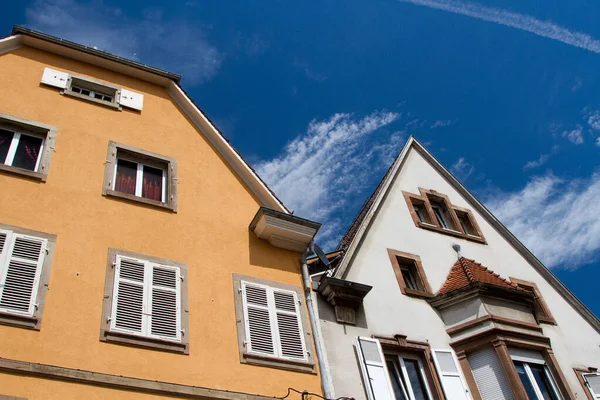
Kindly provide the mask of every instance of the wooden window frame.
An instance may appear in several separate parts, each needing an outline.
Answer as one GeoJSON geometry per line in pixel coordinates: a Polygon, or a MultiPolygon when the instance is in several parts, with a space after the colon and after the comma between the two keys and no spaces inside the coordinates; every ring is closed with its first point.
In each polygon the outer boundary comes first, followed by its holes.
{"type": "Polygon", "coordinates": [[[398,283],[402,294],[413,297],[424,298],[430,298],[434,296],[430,286],[419,256],[412,254],[391,249],[388,248],[387,251],[398,283]],[[399,258],[405,260],[414,264],[416,273],[423,290],[416,290],[408,288],[402,274],[399,258]]]}
{"type": "Polygon", "coordinates": [[[124,250],[109,248],[107,262],[100,330],[100,341],[104,342],[120,344],[184,354],[189,355],[189,336],[188,301],[187,266],[185,263],[124,250]],[[155,263],[179,268],[182,279],[180,283],[180,299],[181,341],[159,339],[119,332],[111,330],[111,323],[110,318],[115,318],[112,314],[113,306],[114,283],[116,278],[116,266],[117,256],[121,256],[130,257],[136,259],[141,259],[155,263]]]}
{"type": "Polygon", "coordinates": [[[575,374],[579,382],[583,388],[587,399],[590,400],[598,400],[592,395],[591,391],[586,382],[583,375],[586,374],[597,374],[599,373],[597,368],[587,367],[589,368],[573,368],[575,374]]]}
{"type": "Polygon", "coordinates": [[[298,287],[281,283],[247,276],[233,273],[233,282],[235,311],[240,362],[244,364],[250,364],[277,368],[295,371],[315,374],[317,373],[315,361],[311,346],[312,340],[309,326],[307,313],[302,290],[298,287]],[[275,289],[280,289],[295,292],[299,303],[300,319],[303,339],[305,348],[307,352],[307,356],[306,360],[296,360],[252,353],[248,351],[245,344],[246,340],[246,320],[242,295],[242,281],[271,287],[275,289]]]}
{"type": "Polygon", "coordinates": [[[416,227],[421,228],[483,244],[488,244],[471,210],[453,205],[447,196],[434,190],[428,190],[423,188],[419,188],[419,195],[402,190],[410,214],[416,227]],[[457,229],[447,229],[442,227],[437,220],[431,204],[430,197],[435,197],[439,199],[446,208],[452,224],[457,229]],[[462,227],[457,215],[457,211],[464,213],[468,216],[470,222],[477,235],[468,234],[462,227]],[[414,207],[415,203],[424,204],[428,216],[431,223],[421,222],[414,207]]]}
{"type": "Polygon", "coordinates": [[[536,319],[538,323],[545,323],[555,325],[557,325],[557,323],[553,316],[538,287],[536,283],[519,279],[518,278],[510,277],[510,281],[516,284],[520,287],[533,292],[535,296],[534,313],[536,319]]]}
{"type": "Polygon", "coordinates": [[[480,393],[467,358],[467,353],[485,347],[492,346],[496,352],[516,399],[527,398],[525,389],[519,377],[511,356],[508,347],[523,348],[537,351],[541,353],[562,397],[566,399],[573,399],[574,397],[547,338],[530,335],[513,335],[505,331],[500,330],[484,333],[478,337],[451,344],[456,353],[472,396],[473,400],[483,400],[480,393]]]}
{"type": "Polygon", "coordinates": [[[35,294],[35,299],[37,306],[35,307],[32,315],[27,315],[8,312],[0,312],[0,324],[4,325],[8,325],[37,330],[41,330],[42,318],[46,299],[46,295],[49,287],[50,273],[56,245],[56,235],[51,234],[0,223],[0,229],[19,234],[40,238],[46,240],[46,253],[41,268],[40,276],[37,291],[35,294]]]}
{"type": "Polygon", "coordinates": [[[176,213],[178,209],[178,174],[177,161],[173,158],[146,151],[129,145],[118,143],[113,141],[109,141],[102,192],[102,195],[169,210],[176,213]],[[166,176],[163,180],[163,190],[165,194],[165,202],[145,198],[114,190],[114,184],[118,158],[123,158],[136,163],[162,169],[166,171],[166,176]]]}
{"type": "Polygon", "coordinates": [[[23,176],[44,182],[47,180],[50,165],[55,146],[58,129],[53,126],[22,118],[3,113],[0,113],[0,128],[11,131],[15,134],[24,134],[30,136],[37,137],[42,139],[42,151],[38,157],[36,170],[33,171],[26,169],[4,164],[4,160],[0,161],[0,171],[23,176]]]}
{"type": "Polygon", "coordinates": [[[412,340],[408,340],[406,336],[402,335],[396,335],[393,337],[389,337],[373,335],[372,337],[378,340],[381,345],[384,356],[389,355],[398,355],[403,353],[413,355],[413,358],[417,358],[423,369],[425,381],[433,400],[441,400],[445,398],[440,380],[434,362],[429,343],[412,340]]]}

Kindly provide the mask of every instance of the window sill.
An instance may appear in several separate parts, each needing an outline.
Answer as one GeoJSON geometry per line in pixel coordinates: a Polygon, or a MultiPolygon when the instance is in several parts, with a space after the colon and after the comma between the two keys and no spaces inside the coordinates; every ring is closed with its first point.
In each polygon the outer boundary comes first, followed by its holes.
{"type": "Polygon", "coordinates": [[[479,243],[484,244],[488,244],[484,239],[480,237],[462,233],[458,231],[447,229],[441,228],[437,226],[426,223],[419,222],[417,226],[421,228],[433,231],[447,235],[452,236],[479,243]]]}
{"type": "Polygon", "coordinates": [[[432,298],[434,295],[431,293],[423,291],[411,289],[409,288],[405,288],[403,289],[403,293],[407,296],[421,298],[432,298]]]}
{"type": "Polygon", "coordinates": [[[189,344],[182,342],[175,342],[164,340],[147,338],[139,336],[129,335],[122,333],[101,330],[100,341],[126,345],[164,351],[189,355],[189,344]]]}
{"type": "Polygon", "coordinates": [[[9,313],[5,312],[0,312],[0,325],[7,325],[29,329],[36,330],[40,331],[41,325],[41,319],[33,316],[29,316],[9,313]]]}
{"type": "Polygon", "coordinates": [[[45,182],[47,178],[47,174],[45,173],[37,172],[21,168],[10,166],[4,164],[0,164],[0,171],[4,171],[13,174],[24,176],[32,179],[41,181],[45,182]]]}
{"type": "Polygon", "coordinates": [[[242,363],[278,368],[295,371],[316,374],[315,364],[310,362],[298,360],[290,360],[278,358],[270,356],[248,353],[247,351],[240,354],[242,363]]]}
{"type": "Polygon", "coordinates": [[[147,205],[154,207],[172,211],[172,212],[176,213],[177,211],[175,206],[168,203],[164,203],[159,201],[148,199],[125,193],[113,190],[105,189],[102,194],[108,197],[113,197],[123,199],[128,201],[142,204],[147,205]]]}
{"type": "Polygon", "coordinates": [[[67,90],[63,91],[61,94],[72,97],[91,102],[104,106],[115,109],[119,111],[121,111],[122,110],[121,106],[117,103],[104,101],[105,100],[96,99],[86,95],[84,95],[67,90]]]}

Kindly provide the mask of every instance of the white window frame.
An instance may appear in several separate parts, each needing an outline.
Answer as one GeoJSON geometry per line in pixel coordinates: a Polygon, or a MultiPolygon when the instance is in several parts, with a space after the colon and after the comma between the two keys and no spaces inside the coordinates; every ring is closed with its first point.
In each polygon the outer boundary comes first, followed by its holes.
{"type": "MultiPolygon", "coordinates": [[[[385,353],[383,357],[395,357],[398,361],[398,365],[394,364],[395,369],[399,364],[401,371],[388,371],[388,374],[397,372],[402,374],[402,379],[400,379],[400,384],[407,385],[403,388],[406,398],[410,400],[415,400],[415,397],[405,364],[405,359],[413,360],[417,362],[420,375],[425,387],[427,396],[429,400],[433,400],[433,397],[427,381],[427,376],[420,357],[412,354],[400,352],[401,353],[385,353]]],[[[387,364],[385,359],[383,363],[387,364]]],[[[392,378],[390,375],[390,381],[392,378]]]]}
{"type": "MultiPolygon", "coordinates": [[[[541,361],[536,360],[529,357],[524,357],[515,355],[511,355],[511,359],[514,361],[522,362],[527,376],[538,398],[537,400],[544,400],[541,393],[540,389],[530,368],[529,364],[534,364],[542,366],[545,374],[555,395],[559,399],[563,399],[562,395],[558,389],[555,381],[546,363],[541,361]]],[[[535,398],[530,400],[536,400],[535,398]]]]}
{"type": "Polygon", "coordinates": [[[43,140],[42,141],[36,162],[33,172],[38,172],[44,149],[46,138],[39,135],[32,134],[27,132],[22,132],[18,130],[11,128],[4,127],[0,124],[0,129],[7,130],[5,131],[13,132],[13,137],[8,151],[5,159],[1,163],[8,166],[12,166],[17,149],[19,143],[22,135],[28,136],[36,138],[43,140]]]}
{"type": "Polygon", "coordinates": [[[88,96],[96,100],[104,101],[108,103],[115,103],[116,101],[116,97],[117,93],[114,94],[116,95],[109,95],[105,93],[99,91],[95,91],[84,87],[80,85],[72,84],[70,88],[71,91],[78,94],[85,96],[85,94],[81,92],[85,90],[89,92],[88,96]],[[101,94],[104,98],[99,99],[94,96],[97,94],[101,94]],[[104,97],[108,97],[109,97],[113,100],[106,100],[104,97]],[[74,88],[78,90],[79,90],[79,92],[75,92],[74,88]]]}
{"type": "MultiPolygon", "coordinates": [[[[113,286],[113,295],[111,307],[110,322],[110,331],[154,339],[178,342],[182,342],[181,299],[181,283],[182,277],[180,268],[176,266],[165,265],[142,259],[120,255],[117,255],[115,264],[114,266],[115,270],[113,286]],[[118,298],[118,285],[121,280],[127,281],[127,279],[121,279],[119,273],[120,263],[122,259],[145,265],[144,266],[143,299],[142,322],[142,327],[141,332],[120,328],[116,326],[116,318],[118,298]],[[176,272],[176,297],[177,301],[176,324],[176,329],[177,337],[175,338],[151,334],[152,286],[152,275],[154,267],[173,270],[176,272]]],[[[136,281],[131,282],[135,284],[140,284],[136,281]]],[[[166,290],[168,288],[160,288],[166,290]]]]}
{"type": "MultiPolygon", "coordinates": [[[[10,255],[12,253],[16,239],[21,238],[29,239],[41,242],[42,255],[37,261],[35,277],[32,286],[31,295],[28,309],[26,312],[0,306],[0,312],[16,315],[20,315],[29,317],[33,317],[35,312],[39,306],[37,299],[42,272],[46,255],[48,251],[48,240],[44,238],[18,233],[8,230],[0,229],[0,233],[7,234],[0,258],[0,299],[4,288],[4,283],[7,276],[8,268],[11,259],[10,255]]],[[[31,263],[31,259],[26,261],[31,263]]]]}
{"type": "Polygon", "coordinates": [[[600,376],[600,373],[596,372],[591,372],[589,373],[582,373],[582,376],[587,387],[587,388],[591,394],[594,399],[600,399],[600,393],[595,393],[587,379],[587,376],[593,375],[596,376],[600,376]]]}
{"type": "Polygon", "coordinates": [[[308,361],[308,355],[301,317],[300,303],[296,292],[291,290],[281,289],[258,283],[241,280],[242,302],[244,317],[245,339],[246,347],[248,354],[254,354],[286,360],[295,361],[308,361]],[[268,311],[269,315],[270,328],[273,345],[274,354],[267,353],[253,350],[250,338],[250,331],[248,311],[248,306],[245,293],[247,285],[258,287],[265,289],[267,298],[267,307],[253,304],[252,307],[256,307],[264,309],[268,311]],[[297,323],[302,344],[302,348],[303,358],[291,357],[282,355],[281,341],[277,319],[277,313],[281,313],[289,315],[294,315],[297,319],[297,323]],[[285,293],[293,295],[295,307],[295,314],[286,310],[276,309],[274,294],[276,292],[285,293]]]}
{"type": "MultiPolygon", "coordinates": [[[[123,160],[137,164],[136,181],[135,196],[142,198],[143,186],[143,176],[144,168],[146,165],[138,161],[133,158],[123,157],[122,155],[116,157],[116,165],[114,171],[112,182],[112,190],[115,190],[116,184],[116,179],[119,160],[123,160]]],[[[162,173],[161,202],[165,204],[166,200],[167,169],[153,166],[148,165],[148,167],[156,169],[160,169],[162,173]]]]}

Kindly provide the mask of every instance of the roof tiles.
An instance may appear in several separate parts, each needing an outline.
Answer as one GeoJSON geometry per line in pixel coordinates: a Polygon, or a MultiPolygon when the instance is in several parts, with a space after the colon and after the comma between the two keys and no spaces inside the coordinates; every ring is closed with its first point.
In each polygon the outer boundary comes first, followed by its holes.
{"type": "Polygon", "coordinates": [[[474,260],[461,257],[452,267],[444,284],[438,292],[438,295],[446,294],[455,290],[464,288],[474,283],[485,283],[507,289],[511,289],[521,291],[526,291],[517,285],[500,276],[481,264],[474,261],[474,260]]]}

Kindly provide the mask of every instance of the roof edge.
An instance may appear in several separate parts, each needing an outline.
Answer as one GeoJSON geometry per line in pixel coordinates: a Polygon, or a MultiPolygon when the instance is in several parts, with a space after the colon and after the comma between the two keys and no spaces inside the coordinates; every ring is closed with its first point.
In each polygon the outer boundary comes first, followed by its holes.
{"type": "Polygon", "coordinates": [[[28,28],[14,24],[12,31],[12,35],[16,37],[19,35],[25,36],[54,44],[70,49],[78,51],[113,62],[117,63],[171,80],[177,83],[181,82],[181,75],[176,74],[135,61],[87,46],[83,45],[28,28]]]}

